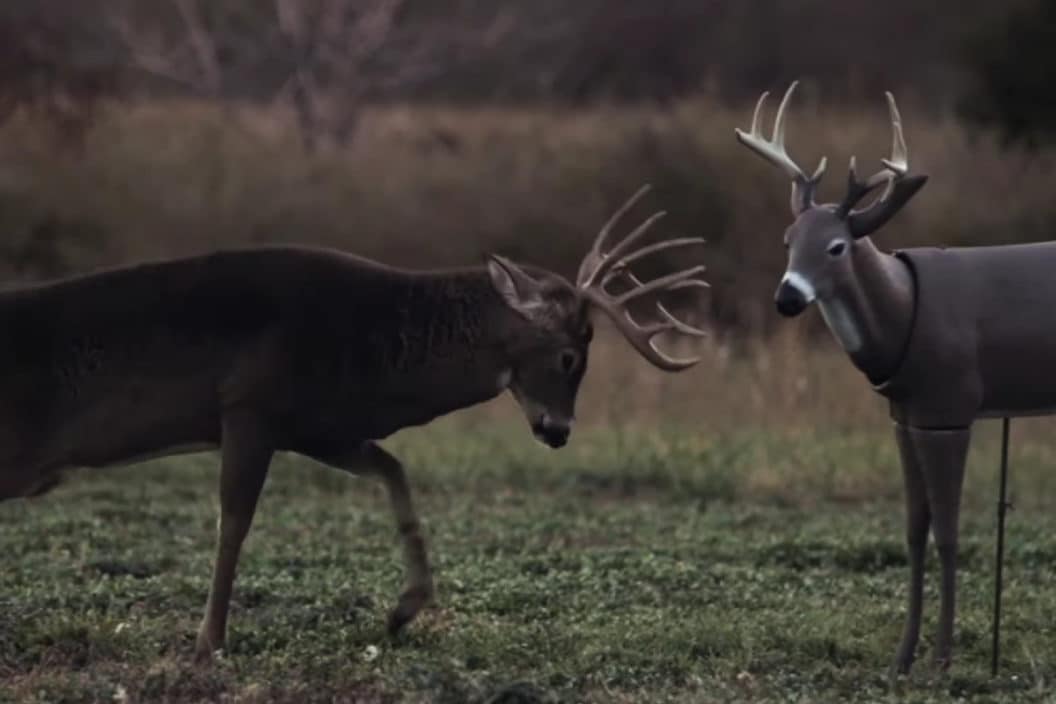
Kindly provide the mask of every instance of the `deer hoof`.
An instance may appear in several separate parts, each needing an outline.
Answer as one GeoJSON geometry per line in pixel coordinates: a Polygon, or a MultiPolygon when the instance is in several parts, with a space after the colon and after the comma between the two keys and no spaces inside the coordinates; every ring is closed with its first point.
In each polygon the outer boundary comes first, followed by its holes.
{"type": "Polygon", "coordinates": [[[952,658],[949,654],[945,656],[934,658],[932,662],[932,669],[937,676],[945,675],[949,670],[952,663],[952,658]]]}
{"type": "Polygon", "coordinates": [[[912,649],[900,648],[897,653],[891,669],[892,677],[905,676],[909,674],[915,659],[912,649]]]}
{"type": "Polygon", "coordinates": [[[388,621],[387,629],[390,636],[396,636],[407,623],[414,619],[421,609],[432,600],[432,588],[428,586],[419,586],[410,588],[403,592],[400,597],[397,605],[390,614],[388,621]]]}
{"type": "Polygon", "coordinates": [[[222,646],[214,647],[211,639],[203,633],[199,633],[196,642],[194,660],[196,664],[206,665],[212,662],[222,646]]]}
{"type": "Polygon", "coordinates": [[[212,663],[214,658],[213,651],[207,647],[202,647],[198,646],[195,648],[194,659],[195,664],[200,665],[208,665],[212,663]]]}

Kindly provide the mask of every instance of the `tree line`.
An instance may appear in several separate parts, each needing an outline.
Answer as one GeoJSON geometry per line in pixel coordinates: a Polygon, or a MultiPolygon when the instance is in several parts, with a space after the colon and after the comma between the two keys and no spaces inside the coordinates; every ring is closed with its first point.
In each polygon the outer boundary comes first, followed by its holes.
{"type": "Polygon", "coordinates": [[[536,102],[667,101],[702,92],[736,102],[795,77],[809,77],[824,86],[827,98],[853,102],[891,88],[941,109],[955,105],[964,117],[1003,128],[1011,138],[1034,144],[1056,131],[1052,98],[1042,83],[1056,68],[1056,4],[1050,0],[1015,0],[1001,4],[977,0],[889,0],[883,3],[848,3],[841,0],[499,0],[77,0],[6,0],[0,8],[0,119],[21,107],[37,111],[74,140],[90,121],[93,107],[101,98],[182,95],[290,108],[295,113],[306,147],[352,140],[362,105],[378,101],[536,102]]]}

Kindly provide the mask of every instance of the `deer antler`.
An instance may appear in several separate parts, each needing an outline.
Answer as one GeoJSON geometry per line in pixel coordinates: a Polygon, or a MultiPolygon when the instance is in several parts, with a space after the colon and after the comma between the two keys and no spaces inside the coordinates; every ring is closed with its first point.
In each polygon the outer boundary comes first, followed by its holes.
{"type": "Polygon", "coordinates": [[[902,120],[894,97],[889,91],[885,93],[887,100],[892,127],[892,145],[890,159],[880,159],[884,167],[864,181],[857,178],[856,159],[853,155],[850,160],[847,192],[837,211],[842,217],[867,212],[890,197],[894,182],[908,174],[908,153],[902,127],[902,120]],[[887,186],[881,197],[865,208],[855,211],[854,206],[871,191],[882,184],[887,186]]]}
{"type": "Polygon", "coordinates": [[[903,131],[902,119],[894,97],[890,92],[885,92],[892,128],[892,145],[890,158],[880,160],[884,168],[863,181],[857,177],[855,157],[851,158],[849,170],[847,195],[837,209],[838,215],[847,219],[850,230],[856,238],[870,234],[889,220],[926,182],[927,176],[908,176],[908,152],[903,131]],[[887,186],[879,198],[863,208],[854,209],[855,205],[871,191],[882,184],[887,186]]]}
{"type": "Polygon", "coordinates": [[[678,319],[658,301],[654,304],[662,320],[642,326],[632,318],[626,306],[633,301],[647,295],[689,288],[705,288],[709,286],[703,279],[697,278],[706,269],[702,264],[644,283],[629,270],[630,264],[660,251],[704,243],[702,238],[679,238],[649,245],[628,253],[631,246],[641,238],[653,224],[665,215],[663,211],[655,213],[607,252],[603,248],[614,226],[651,188],[646,184],[636,192],[603,226],[590,251],[581,263],[577,278],[577,285],[583,295],[606,314],[637,351],[651,363],[666,371],[679,371],[700,362],[699,358],[680,359],[669,356],[656,346],[655,338],[662,333],[672,331],[698,338],[706,333],[678,319]],[[612,294],[606,288],[611,282],[623,278],[633,286],[623,294],[612,294]]]}
{"type": "Polygon", "coordinates": [[[826,157],[822,157],[817,168],[812,176],[808,177],[787,153],[784,142],[787,108],[798,81],[794,81],[787,90],[778,108],[775,118],[772,136],[767,140],[762,133],[760,120],[763,107],[770,93],[764,92],[756,104],[749,133],[735,128],[737,139],[744,145],[769,162],[779,167],[792,179],[793,185],[791,201],[793,213],[797,215],[814,204],[813,198],[814,192],[824,173],[827,163],[826,157]]]}

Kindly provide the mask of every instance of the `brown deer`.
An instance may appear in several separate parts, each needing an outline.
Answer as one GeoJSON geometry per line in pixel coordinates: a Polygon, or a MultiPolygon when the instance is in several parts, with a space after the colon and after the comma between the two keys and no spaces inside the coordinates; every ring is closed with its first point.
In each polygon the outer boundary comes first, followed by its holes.
{"type": "Polygon", "coordinates": [[[631,250],[663,212],[651,217],[608,251],[607,239],[616,222],[646,192],[644,187],[608,221],[581,265],[575,286],[550,271],[525,269],[495,254],[478,268],[418,272],[396,269],[338,251],[300,247],[272,247],[232,251],[123,268],[0,293],[0,368],[5,388],[0,403],[0,499],[40,494],[53,486],[65,467],[113,465],[141,457],[219,446],[221,453],[219,539],[212,585],[196,644],[196,656],[207,660],[223,643],[237,561],[274,451],[292,451],[348,472],[378,477],[387,489],[402,541],[408,581],[387,623],[394,634],[433,597],[431,572],[404,470],[376,441],[396,431],[512,391],[537,438],[554,449],[567,443],[592,333],[589,310],[600,308],[647,361],[668,372],[686,369],[699,360],[672,358],[655,345],[661,333],[704,334],[673,316],[659,300],[668,291],[704,286],[701,264],[644,283],[631,273],[631,265],[650,254],[703,242],[695,238],[672,239],[631,250]],[[652,302],[655,321],[638,324],[627,310],[633,302],[652,302]]]}
{"type": "Polygon", "coordinates": [[[738,140],[791,177],[793,222],[784,235],[789,263],[774,298],[779,313],[794,317],[816,300],[831,332],[876,392],[888,399],[904,475],[910,574],[907,619],[895,662],[896,671],[907,673],[913,662],[921,621],[925,550],[930,526],[941,564],[941,602],[933,658],[943,670],[950,664],[954,623],[959,511],[965,459],[975,418],[1052,414],[1056,409],[1056,376],[1049,371],[1056,352],[1056,275],[1056,242],[969,248],[912,248],[889,254],[880,251],[868,237],[898,212],[923,186],[928,177],[908,174],[908,156],[899,112],[892,94],[886,94],[894,136],[891,157],[882,161],[883,169],[864,181],[858,178],[852,157],[846,195],[840,204],[816,204],[813,195],[824,171],[825,159],[809,178],[788,155],[784,145],[785,115],[795,84],[790,85],[777,112],[772,138],[766,139],[760,131],[760,115],[767,94],[759,99],[749,133],[736,130],[738,140]],[[884,185],[884,191],[870,205],[856,207],[868,194],[884,185]]]}

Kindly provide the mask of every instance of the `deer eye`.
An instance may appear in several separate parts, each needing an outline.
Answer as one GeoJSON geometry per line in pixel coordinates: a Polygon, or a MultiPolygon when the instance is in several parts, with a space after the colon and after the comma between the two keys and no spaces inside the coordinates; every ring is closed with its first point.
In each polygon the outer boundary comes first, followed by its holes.
{"type": "Polygon", "coordinates": [[[833,257],[839,257],[845,253],[847,246],[846,240],[838,239],[831,242],[830,243],[827,248],[827,253],[833,257]]]}
{"type": "Polygon", "coordinates": [[[576,352],[572,350],[562,350],[559,354],[558,360],[561,371],[566,374],[571,374],[576,368],[578,360],[578,356],[576,352]]]}

